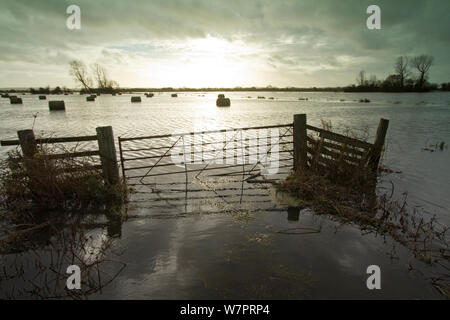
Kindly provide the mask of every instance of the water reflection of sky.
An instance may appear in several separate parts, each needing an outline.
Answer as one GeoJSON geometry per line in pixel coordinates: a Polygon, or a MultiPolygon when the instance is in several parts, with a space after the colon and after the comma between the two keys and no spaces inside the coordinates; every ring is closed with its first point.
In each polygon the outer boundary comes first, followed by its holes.
{"type": "MultiPolygon", "coordinates": [[[[371,234],[362,236],[359,229],[349,226],[342,227],[321,217],[316,217],[307,212],[302,212],[298,221],[287,221],[286,207],[273,204],[268,195],[245,197],[253,202],[241,205],[225,203],[209,191],[204,193],[213,200],[181,200],[171,207],[164,201],[155,202],[146,193],[134,196],[134,200],[144,200],[130,204],[129,219],[122,226],[121,237],[114,240],[118,251],[124,250],[118,259],[128,264],[114,284],[105,288],[99,298],[370,298],[432,298],[439,297],[429,283],[415,272],[408,272],[406,266],[410,261],[410,254],[399,245],[395,245],[388,239],[371,234]],[[368,291],[365,285],[365,269],[372,264],[380,265],[383,275],[381,292],[368,291]],[[276,231],[303,226],[314,227],[322,226],[320,234],[296,235],[280,234],[276,231]]],[[[307,113],[309,124],[320,125],[320,119],[331,120],[337,131],[345,126],[368,128],[372,138],[380,117],[389,119],[387,165],[403,173],[387,177],[394,182],[398,198],[407,190],[410,205],[422,205],[429,214],[437,214],[445,224],[449,225],[448,209],[450,205],[448,195],[450,176],[448,169],[450,154],[448,150],[433,153],[420,150],[428,143],[443,141],[450,143],[449,106],[450,97],[447,93],[419,94],[401,94],[283,93],[230,92],[225,94],[232,99],[231,108],[215,108],[215,93],[180,93],[177,99],[161,93],[150,99],[144,97],[142,104],[130,104],[130,95],[114,96],[101,95],[95,103],[87,103],[83,96],[63,96],[68,110],[64,113],[48,113],[47,101],[40,101],[34,96],[24,96],[24,105],[9,105],[8,99],[1,99],[0,138],[14,138],[17,130],[31,127],[34,113],[39,112],[35,125],[35,131],[57,136],[93,134],[97,126],[112,125],[116,136],[133,136],[288,123],[292,122],[293,113],[307,113]],[[357,102],[360,97],[368,97],[373,102],[363,105],[357,102]],[[273,96],[274,100],[257,100],[257,95],[273,96]],[[298,97],[308,97],[309,101],[298,101],[298,97]]],[[[426,270],[424,266],[414,260],[414,267],[426,270]]]]}

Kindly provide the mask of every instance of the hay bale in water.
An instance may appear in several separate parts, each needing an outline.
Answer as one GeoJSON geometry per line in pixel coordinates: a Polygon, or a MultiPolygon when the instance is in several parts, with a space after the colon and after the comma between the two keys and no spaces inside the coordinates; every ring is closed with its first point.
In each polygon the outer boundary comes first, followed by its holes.
{"type": "Polygon", "coordinates": [[[46,96],[45,95],[41,95],[40,97],[39,95],[39,100],[46,100],[46,96]]]}
{"type": "Polygon", "coordinates": [[[369,103],[370,101],[370,100],[366,98],[364,99],[360,99],[359,102],[362,103],[369,103]]]}
{"type": "Polygon", "coordinates": [[[10,103],[13,104],[22,104],[22,99],[17,97],[18,96],[10,96],[10,103]]]}
{"type": "Polygon", "coordinates": [[[49,101],[49,110],[52,111],[65,111],[65,105],[64,101],[60,100],[62,101],[49,101]]]}
{"type": "Polygon", "coordinates": [[[178,97],[178,95],[176,94],[172,94],[171,97],[178,97]]]}
{"type": "Polygon", "coordinates": [[[151,98],[155,95],[152,93],[145,93],[145,94],[147,98],[151,98]]]}
{"type": "Polygon", "coordinates": [[[258,99],[265,99],[265,97],[263,96],[258,96],[258,99]]]}
{"type": "Polygon", "coordinates": [[[220,94],[219,93],[218,98],[216,101],[216,106],[221,107],[229,107],[231,103],[229,98],[225,98],[225,96],[224,94],[220,94]]]}
{"type": "Polygon", "coordinates": [[[141,102],[141,97],[139,96],[135,96],[131,97],[131,102],[133,103],[137,102],[141,102]]]}
{"type": "Polygon", "coordinates": [[[86,96],[86,101],[95,101],[96,97],[95,95],[91,95],[87,97],[86,96]]]}

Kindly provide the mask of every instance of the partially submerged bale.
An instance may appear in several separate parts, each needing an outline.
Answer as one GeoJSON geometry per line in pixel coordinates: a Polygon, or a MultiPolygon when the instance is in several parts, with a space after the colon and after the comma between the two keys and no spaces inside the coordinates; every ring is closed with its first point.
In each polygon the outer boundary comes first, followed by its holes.
{"type": "Polygon", "coordinates": [[[49,110],[52,111],[65,111],[65,104],[63,100],[59,101],[49,101],[49,110]]]}
{"type": "Polygon", "coordinates": [[[172,94],[171,97],[177,97],[179,96],[175,93],[176,94],[172,94]]]}
{"type": "Polygon", "coordinates": [[[220,94],[219,93],[218,98],[216,101],[216,106],[221,107],[229,107],[231,103],[229,98],[225,98],[225,96],[224,94],[220,94]]]}
{"type": "Polygon", "coordinates": [[[147,98],[151,98],[155,95],[152,93],[145,93],[145,94],[147,98]]]}
{"type": "Polygon", "coordinates": [[[46,96],[44,95],[40,95],[39,98],[39,100],[46,100],[46,96]]]}
{"type": "Polygon", "coordinates": [[[133,103],[137,102],[141,102],[141,97],[139,96],[135,96],[131,97],[131,102],[133,103]]]}
{"type": "Polygon", "coordinates": [[[17,97],[18,96],[10,96],[10,103],[13,104],[22,104],[22,99],[17,97]]]}
{"type": "Polygon", "coordinates": [[[86,101],[95,101],[96,97],[96,95],[91,95],[87,97],[86,96],[86,101]]]}

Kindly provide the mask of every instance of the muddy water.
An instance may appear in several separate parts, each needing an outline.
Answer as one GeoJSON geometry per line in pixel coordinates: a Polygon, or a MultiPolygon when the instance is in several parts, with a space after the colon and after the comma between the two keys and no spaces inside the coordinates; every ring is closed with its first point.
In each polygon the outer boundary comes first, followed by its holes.
{"type": "MultiPolygon", "coordinates": [[[[226,179],[189,179],[188,188],[181,179],[160,177],[151,185],[138,187],[132,197],[127,213],[127,219],[118,227],[90,230],[94,236],[107,235],[114,237],[114,249],[122,254],[116,258],[128,264],[116,280],[93,298],[143,298],[148,299],[177,298],[293,298],[439,298],[437,291],[416,271],[408,271],[406,265],[411,262],[409,253],[388,238],[367,234],[352,226],[341,226],[323,217],[317,217],[306,209],[296,212],[281,201],[274,201],[267,184],[241,183],[238,177],[226,179]],[[380,265],[382,272],[382,291],[369,291],[366,286],[366,268],[373,264],[380,265]]],[[[113,97],[102,94],[93,104],[78,96],[60,96],[66,103],[66,113],[49,113],[46,101],[39,101],[36,96],[23,96],[24,105],[10,105],[7,99],[0,100],[0,135],[1,139],[14,138],[16,130],[31,128],[36,114],[34,131],[57,136],[94,134],[96,126],[112,125],[116,136],[133,136],[289,123],[295,113],[306,113],[310,124],[320,125],[320,119],[331,120],[336,132],[347,126],[359,128],[367,127],[371,140],[380,117],[389,119],[387,165],[401,173],[389,176],[399,197],[407,190],[410,204],[423,206],[428,215],[437,215],[445,226],[449,224],[449,206],[450,174],[448,167],[450,156],[448,149],[432,152],[421,150],[427,145],[443,141],[450,144],[450,95],[445,93],[414,94],[272,93],[256,93],[273,99],[258,100],[255,93],[226,93],[232,102],[231,108],[216,108],[214,93],[180,93],[177,99],[165,94],[143,99],[142,104],[131,104],[129,95],[113,97]],[[372,103],[360,104],[357,100],[367,96],[372,103]],[[309,101],[299,101],[298,97],[307,97],[309,101]]],[[[413,260],[413,268],[432,273],[433,269],[413,260]]],[[[7,149],[1,148],[3,157],[7,149]]]]}

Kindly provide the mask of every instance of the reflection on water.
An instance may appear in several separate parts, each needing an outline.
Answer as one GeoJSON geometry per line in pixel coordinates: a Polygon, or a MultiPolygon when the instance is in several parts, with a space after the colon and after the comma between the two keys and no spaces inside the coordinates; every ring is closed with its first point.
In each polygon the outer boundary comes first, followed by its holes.
{"type": "MultiPolygon", "coordinates": [[[[108,217],[107,223],[96,225],[96,233],[114,239],[114,250],[121,253],[119,259],[127,265],[112,284],[93,294],[94,298],[147,298],[151,299],[254,298],[276,299],[323,298],[440,298],[439,294],[417,270],[428,269],[419,262],[411,261],[408,251],[388,239],[372,234],[363,235],[359,229],[351,226],[342,226],[323,217],[314,216],[308,209],[273,202],[268,184],[244,183],[237,177],[189,180],[188,189],[181,179],[161,177],[153,179],[148,185],[137,186],[128,206],[126,222],[114,215],[108,217]],[[382,291],[369,291],[366,287],[366,268],[373,264],[380,265],[382,272],[382,291]],[[317,232],[282,232],[301,228],[317,232]],[[413,270],[408,272],[406,266],[413,263],[413,270]]],[[[129,95],[115,96],[102,95],[93,103],[87,103],[82,96],[65,96],[67,112],[63,113],[49,113],[46,101],[39,101],[36,96],[24,96],[24,105],[10,105],[7,99],[0,100],[0,139],[15,138],[15,131],[31,127],[34,113],[39,112],[34,130],[60,136],[92,134],[97,126],[112,125],[116,136],[126,137],[229,128],[290,123],[294,113],[307,113],[309,123],[320,126],[320,119],[331,120],[336,130],[346,126],[367,127],[372,137],[380,117],[389,119],[387,165],[403,173],[391,176],[398,194],[408,191],[411,204],[421,204],[431,214],[436,214],[444,224],[449,225],[448,209],[450,205],[448,195],[450,176],[448,166],[450,155],[448,151],[430,153],[421,151],[427,142],[450,141],[450,95],[446,93],[416,94],[271,93],[275,100],[248,98],[256,93],[227,93],[233,102],[231,108],[215,108],[216,93],[206,93],[203,97],[196,93],[180,93],[175,100],[168,94],[157,94],[152,98],[143,98],[141,104],[131,104],[129,95]],[[363,105],[356,101],[366,96],[373,102],[363,105]],[[299,96],[309,98],[300,102],[299,96]]],[[[4,156],[6,148],[1,148],[0,153],[4,156]]]]}

